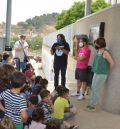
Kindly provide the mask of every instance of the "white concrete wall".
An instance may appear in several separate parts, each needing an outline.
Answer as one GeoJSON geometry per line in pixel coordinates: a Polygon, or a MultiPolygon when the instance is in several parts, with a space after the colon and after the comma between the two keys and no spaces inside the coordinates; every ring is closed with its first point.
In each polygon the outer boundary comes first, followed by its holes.
{"type": "MultiPolygon", "coordinates": [[[[51,58],[49,50],[52,45],[56,40],[56,36],[58,33],[62,33],[65,35],[66,39],[70,45],[71,49],[72,50],[73,49],[73,45],[72,40],[74,34],[89,34],[90,26],[93,24],[100,22],[105,22],[105,36],[104,36],[107,42],[107,45],[116,63],[116,65],[114,69],[110,72],[107,82],[101,95],[102,100],[101,98],[100,104],[103,108],[104,109],[110,112],[119,113],[120,111],[120,67],[120,4],[116,5],[115,5],[96,13],[79,20],[77,22],[62,29],[53,33],[52,33],[44,38],[43,47],[43,66],[46,77],[47,76],[51,75],[49,72],[51,66],[49,66],[52,62],[52,58],[51,58]]],[[[75,66],[75,61],[72,57],[72,51],[71,52],[69,57],[68,70],[68,75],[67,80],[71,82],[75,82],[74,76],[75,66]]]]}

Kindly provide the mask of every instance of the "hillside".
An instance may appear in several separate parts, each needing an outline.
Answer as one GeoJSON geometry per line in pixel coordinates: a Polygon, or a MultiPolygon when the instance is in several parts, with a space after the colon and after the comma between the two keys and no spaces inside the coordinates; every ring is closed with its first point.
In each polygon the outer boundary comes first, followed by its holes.
{"type": "MultiPolygon", "coordinates": [[[[50,14],[45,14],[38,16],[36,16],[32,18],[30,18],[25,21],[18,22],[17,25],[12,25],[11,28],[11,35],[15,37],[21,34],[26,34],[26,35],[31,37],[32,36],[36,36],[38,35],[43,36],[56,30],[55,28],[56,18],[58,14],[57,13],[54,13],[50,14]]],[[[5,34],[5,24],[4,22],[0,24],[0,36],[4,36],[5,34]]]]}

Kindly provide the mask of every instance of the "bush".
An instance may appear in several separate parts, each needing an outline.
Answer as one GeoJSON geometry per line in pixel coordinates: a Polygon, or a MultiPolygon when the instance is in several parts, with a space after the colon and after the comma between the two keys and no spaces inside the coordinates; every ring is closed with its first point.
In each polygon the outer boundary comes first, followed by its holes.
{"type": "MultiPolygon", "coordinates": [[[[43,40],[40,36],[35,36],[37,37],[33,37],[29,39],[27,39],[27,43],[28,43],[32,51],[33,50],[37,50],[42,48],[42,44],[43,40]]],[[[10,42],[11,44],[12,49],[13,48],[16,41],[20,40],[19,39],[18,37],[12,37],[10,42]]]]}

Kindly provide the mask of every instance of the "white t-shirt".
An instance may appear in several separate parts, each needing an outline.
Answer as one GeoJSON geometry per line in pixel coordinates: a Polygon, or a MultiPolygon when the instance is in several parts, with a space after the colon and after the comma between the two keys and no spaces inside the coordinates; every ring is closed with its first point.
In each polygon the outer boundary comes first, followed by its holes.
{"type": "MultiPolygon", "coordinates": [[[[18,48],[22,48],[23,45],[23,49],[25,46],[28,46],[28,44],[29,43],[25,42],[20,44],[20,41],[16,41],[14,47],[15,52],[15,57],[17,57],[21,60],[19,61],[22,62],[24,61],[24,54],[23,50],[19,51],[16,51],[15,49],[18,48]],[[22,46],[20,45],[22,44],[22,46]]],[[[27,56],[28,52],[28,48],[25,48],[24,50],[27,56]]]]}
{"type": "Polygon", "coordinates": [[[29,125],[29,129],[45,129],[46,127],[47,126],[39,122],[32,121],[30,127],[29,125]]]}

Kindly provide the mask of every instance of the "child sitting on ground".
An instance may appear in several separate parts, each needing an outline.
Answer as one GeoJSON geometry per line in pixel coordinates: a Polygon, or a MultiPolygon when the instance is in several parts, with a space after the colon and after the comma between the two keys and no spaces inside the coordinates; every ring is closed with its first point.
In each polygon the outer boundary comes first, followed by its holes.
{"type": "Polygon", "coordinates": [[[38,107],[38,97],[36,95],[32,95],[28,98],[27,102],[28,100],[28,120],[27,121],[24,125],[24,129],[29,127],[30,124],[32,120],[32,115],[33,111],[37,109],[38,107]]]}
{"type": "Polygon", "coordinates": [[[28,116],[27,111],[27,104],[25,99],[20,94],[20,92],[25,83],[26,79],[25,75],[21,72],[14,72],[13,75],[11,75],[10,81],[12,86],[12,90],[8,89],[7,90],[2,92],[0,95],[0,100],[2,100],[3,99],[5,103],[5,110],[2,106],[0,101],[0,109],[4,111],[5,111],[5,116],[7,116],[13,120],[13,121],[16,125],[16,129],[23,129],[23,123],[27,121],[28,116]]]}
{"type": "Polygon", "coordinates": [[[35,95],[31,95],[28,99],[28,116],[32,118],[32,113],[37,107],[38,109],[38,97],[35,95]]]}
{"type": "Polygon", "coordinates": [[[37,108],[39,109],[34,110],[32,114],[32,121],[30,127],[29,125],[29,129],[46,129],[46,125],[43,124],[44,116],[44,112],[41,108],[37,108]]]}
{"type": "Polygon", "coordinates": [[[41,76],[36,76],[32,85],[32,90],[33,92],[36,88],[36,86],[38,83],[39,85],[42,78],[41,76]]]}
{"type": "Polygon", "coordinates": [[[27,99],[32,93],[32,91],[30,85],[26,83],[22,89],[21,91],[21,95],[25,98],[27,99]]]}
{"type": "Polygon", "coordinates": [[[32,94],[35,95],[39,96],[38,97],[38,102],[39,104],[42,100],[40,94],[44,89],[42,85],[41,87],[41,84],[36,84],[36,87],[32,94]]]}
{"type": "Polygon", "coordinates": [[[51,116],[53,112],[53,106],[50,93],[48,90],[44,90],[40,93],[42,100],[42,101],[40,105],[41,109],[42,108],[44,112],[44,123],[46,123],[50,120],[51,120],[52,117],[51,116]]]}
{"type": "Polygon", "coordinates": [[[68,103],[69,99],[69,89],[65,88],[61,91],[61,92],[59,97],[55,100],[54,106],[54,110],[53,117],[54,118],[58,120],[59,120],[59,121],[62,125],[62,123],[67,127],[65,128],[72,129],[78,129],[78,126],[72,126],[68,123],[65,121],[63,120],[66,120],[71,117],[75,115],[76,113],[76,109],[74,108],[69,108],[69,101],[68,103]],[[68,113],[69,114],[65,115],[66,111],[68,113]]]}

